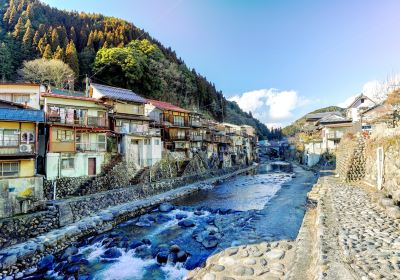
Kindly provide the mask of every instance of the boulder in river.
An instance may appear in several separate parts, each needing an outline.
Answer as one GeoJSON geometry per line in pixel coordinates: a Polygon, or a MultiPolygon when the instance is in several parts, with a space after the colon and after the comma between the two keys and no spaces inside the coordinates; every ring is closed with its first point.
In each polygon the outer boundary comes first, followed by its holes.
{"type": "Polygon", "coordinates": [[[145,244],[141,241],[134,240],[130,243],[129,248],[132,249],[136,249],[136,248],[141,246],[145,244]]]}
{"type": "Polygon", "coordinates": [[[121,256],[122,254],[117,248],[113,247],[114,248],[110,248],[105,251],[101,256],[102,258],[111,259],[115,259],[121,256]]]}
{"type": "Polygon", "coordinates": [[[157,258],[157,262],[161,264],[163,263],[167,263],[168,259],[169,253],[168,251],[160,251],[157,255],[156,260],[157,258]]]}
{"type": "Polygon", "coordinates": [[[184,262],[186,261],[188,256],[186,252],[182,250],[178,251],[180,252],[177,252],[176,256],[178,257],[176,258],[177,262],[184,262]]]}
{"type": "Polygon", "coordinates": [[[47,271],[53,269],[54,265],[54,263],[55,259],[53,255],[47,255],[40,260],[38,264],[38,269],[41,271],[47,271]]]}
{"type": "Polygon", "coordinates": [[[212,236],[209,236],[205,237],[203,241],[202,240],[202,245],[206,248],[208,249],[216,247],[218,244],[218,239],[214,236],[210,235],[212,236]]]}
{"type": "Polygon", "coordinates": [[[80,268],[80,266],[78,265],[71,265],[69,266],[68,266],[65,272],[68,274],[74,274],[78,272],[80,268]]]}
{"type": "Polygon", "coordinates": [[[181,213],[179,213],[175,215],[176,219],[181,220],[187,218],[187,214],[181,213]]]}
{"type": "Polygon", "coordinates": [[[170,250],[170,252],[176,253],[180,251],[180,247],[178,245],[174,244],[175,245],[171,245],[170,250]]]}
{"type": "Polygon", "coordinates": [[[71,246],[66,249],[65,250],[62,256],[61,255],[61,260],[65,260],[69,257],[78,253],[78,248],[74,247],[76,246],[71,246]]]}
{"type": "Polygon", "coordinates": [[[171,220],[172,218],[164,214],[159,214],[155,219],[155,221],[159,224],[167,222],[171,220]]]}
{"type": "Polygon", "coordinates": [[[159,211],[162,212],[169,212],[173,210],[174,208],[174,206],[168,203],[164,203],[159,206],[159,211]]]}
{"type": "Polygon", "coordinates": [[[184,227],[194,227],[195,225],[195,224],[192,220],[188,219],[184,220],[183,220],[178,223],[179,226],[184,227]]]}
{"type": "Polygon", "coordinates": [[[141,242],[146,245],[151,245],[152,243],[150,239],[144,238],[144,240],[143,238],[141,242]]]}

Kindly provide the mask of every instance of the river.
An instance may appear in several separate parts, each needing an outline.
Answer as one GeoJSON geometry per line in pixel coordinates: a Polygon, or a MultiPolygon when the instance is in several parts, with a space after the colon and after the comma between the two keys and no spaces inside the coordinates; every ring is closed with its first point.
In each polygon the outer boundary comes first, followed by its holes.
{"type": "Polygon", "coordinates": [[[164,209],[158,209],[119,225],[110,232],[85,239],[76,247],[57,257],[57,266],[46,274],[52,278],[61,278],[68,274],[80,275],[81,279],[183,279],[189,270],[199,266],[212,254],[227,247],[272,240],[293,239],[297,236],[305,210],[306,195],[317,178],[311,173],[295,166],[293,174],[272,170],[270,166],[264,164],[253,174],[236,177],[181,199],[172,202],[173,206],[163,205],[164,209]]]}

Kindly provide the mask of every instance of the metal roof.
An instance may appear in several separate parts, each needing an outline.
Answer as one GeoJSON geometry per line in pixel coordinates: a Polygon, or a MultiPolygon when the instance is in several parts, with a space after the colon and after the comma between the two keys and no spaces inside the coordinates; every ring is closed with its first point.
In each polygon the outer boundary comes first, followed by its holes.
{"type": "Polygon", "coordinates": [[[27,109],[18,109],[4,108],[0,108],[0,120],[9,121],[15,121],[36,122],[44,122],[44,112],[39,110],[27,109]]]}
{"type": "Polygon", "coordinates": [[[158,108],[162,110],[168,110],[173,111],[186,113],[190,113],[191,112],[187,110],[179,107],[171,103],[155,100],[148,99],[147,102],[158,108]]]}
{"type": "Polygon", "coordinates": [[[333,112],[328,112],[314,113],[306,115],[306,119],[308,120],[310,119],[314,119],[316,120],[321,119],[328,116],[333,115],[333,114],[336,115],[342,116],[342,113],[338,111],[331,111],[333,112]]]}
{"type": "Polygon", "coordinates": [[[132,91],[127,89],[115,87],[108,86],[94,83],[91,83],[91,86],[97,90],[105,97],[115,100],[121,100],[134,102],[141,103],[146,103],[146,99],[138,95],[132,91]]]}

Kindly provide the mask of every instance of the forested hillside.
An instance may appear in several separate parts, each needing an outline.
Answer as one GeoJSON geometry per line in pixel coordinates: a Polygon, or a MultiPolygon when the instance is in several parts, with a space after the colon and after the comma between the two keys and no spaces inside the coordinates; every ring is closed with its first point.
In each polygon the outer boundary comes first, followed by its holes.
{"type": "Polygon", "coordinates": [[[306,117],[309,114],[338,111],[343,113],[346,110],[342,108],[337,106],[328,106],[330,107],[321,108],[311,112],[305,115],[297,120],[291,124],[282,129],[282,133],[286,136],[291,137],[289,136],[293,136],[297,133],[300,132],[302,128],[305,123],[306,117]]]}
{"type": "Polygon", "coordinates": [[[237,104],[226,100],[213,84],[193,69],[188,68],[184,62],[169,48],[165,48],[161,43],[149,36],[146,32],[123,20],[98,14],[92,14],[63,11],[50,7],[37,0],[0,0],[1,7],[0,54],[0,77],[4,80],[14,80],[18,78],[16,70],[20,68],[24,61],[42,57],[60,59],[67,63],[75,73],[75,88],[82,87],[82,82],[86,76],[97,82],[129,88],[143,96],[173,102],[189,109],[199,110],[218,121],[224,121],[239,124],[248,124],[254,126],[261,137],[273,137],[279,133],[271,133],[266,126],[239,108],[237,104]]]}

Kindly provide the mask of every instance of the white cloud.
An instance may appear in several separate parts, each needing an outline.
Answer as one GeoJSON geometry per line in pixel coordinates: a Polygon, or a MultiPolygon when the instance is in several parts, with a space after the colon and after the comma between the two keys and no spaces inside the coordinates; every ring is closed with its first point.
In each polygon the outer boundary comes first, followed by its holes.
{"type": "Polygon", "coordinates": [[[262,122],[271,127],[279,127],[288,122],[293,118],[293,111],[297,108],[309,104],[309,100],[299,96],[297,92],[292,90],[288,91],[281,91],[271,88],[273,89],[263,89],[247,92],[234,96],[228,99],[237,102],[241,109],[247,112],[251,112],[255,118],[259,119],[262,122]]]}
{"type": "MultiPolygon", "coordinates": [[[[388,93],[389,93],[395,89],[400,87],[400,74],[394,74],[387,77],[385,81],[372,80],[365,83],[362,88],[362,93],[367,96],[373,100],[377,102],[381,102],[385,100],[388,93]]],[[[351,96],[344,101],[338,104],[338,106],[345,108],[349,106],[359,94],[351,96]]]]}

